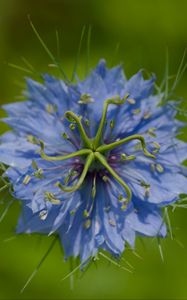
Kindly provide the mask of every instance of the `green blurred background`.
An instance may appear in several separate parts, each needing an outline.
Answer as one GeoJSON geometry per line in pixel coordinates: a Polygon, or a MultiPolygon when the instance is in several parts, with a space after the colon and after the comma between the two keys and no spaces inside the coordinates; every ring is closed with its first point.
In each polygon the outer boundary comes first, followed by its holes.
{"type": "MultiPolygon", "coordinates": [[[[30,75],[9,67],[8,63],[12,63],[24,67],[23,56],[40,72],[55,72],[52,68],[48,66],[51,62],[32,32],[27,16],[30,15],[33,22],[52,51],[56,54],[56,46],[55,31],[58,30],[60,38],[62,64],[68,75],[72,73],[73,66],[83,25],[92,25],[90,64],[92,68],[99,58],[104,57],[108,60],[109,66],[122,62],[128,77],[142,67],[157,74],[158,81],[162,80],[165,67],[165,54],[168,47],[170,60],[169,62],[170,74],[175,74],[186,46],[187,40],[187,1],[177,0],[85,0],[0,0],[0,103],[16,101],[19,97],[24,86],[24,77],[30,75]]],[[[174,234],[173,241],[169,238],[161,242],[164,255],[164,263],[161,259],[159,252],[157,241],[150,239],[144,240],[144,244],[138,239],[136,246],[136,251],[142,258],[138,258],[128,250],[124,256],[134,267],[133,275],[124,271],[100,257],[97,267],[93,264],[85,274],[78,273],[75,277],[73,290],[70,280],[60,281],[70,270],[69,263],[64,262],[60,245],[57,243],[41,268],[22,295],[20,291],[24,284],[51,243],[52,238],[35,235],[14,237],[15,224],[19,213],[19,203],[15,202],[9,210],[7,215],[0,224],[0,299],[187,299],[187,211],[180,209],[171,214],[171,221],[174,234]]],[[[86,43],[84,40],[78,70],[82,77],[85,72],[86,43]]],[[[187,91],[186,84],[187,74],[185,74],[177,89],[177,94],[187,99],[187,91]]],[[[7,129],[1,123],[0,134],[7,129]]],[[[4,194],[0,199],[8,201],[8,195],[4,194]]],[[[1,214],[6,205],[0,204],[1,214]]],[[[120,262],[126,267],[125,261],[120,262]]]]}

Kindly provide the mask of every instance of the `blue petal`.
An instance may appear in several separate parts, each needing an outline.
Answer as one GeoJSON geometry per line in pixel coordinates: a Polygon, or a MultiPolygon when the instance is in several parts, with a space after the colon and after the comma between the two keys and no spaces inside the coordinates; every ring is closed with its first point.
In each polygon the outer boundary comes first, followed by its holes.
{"type": "Polygon", "coordinates": [[[165,237],[167,233],[166,227],[163,220],[161,213],[161,209],[160,211],[155,205],[152,205],[148,203],[135,200],[134,202],[135,208],[134,212],[133,212],[127,216],[126,223],[134,230],[138,233],[147,236],[151,237],[158,236],[165,237]]]}
{"type": "Polygon", "coordinates": [[[16,230],[17,233],[45,233],[45,234],[49,233],[51,226],[52,226],[57,213],[57,208],[53,208],[52,212],[51,210],[50,212],[45,220],[41,220],[40,216],[39,218],[39,213],[33,213],[32,210],[25,205],[22,206],[22,211],[19,218],[16,230]]]}
{"type": "Polygon", "coordinates": [[[101,224],[101,230],[104,236],[106,245],[109,247],[111,252],[117,252],[119,255],[124,249],[124,242],[122,238],[117,229],[117,225],[114,223],[113,225],[113,221],[117,223],[117,221],[115,218],[113,210],[112,210],[108,212],[106,210],[106,205],[110,200],[110,196],[106,193],[105,189],[105,185],[99,183],[99,190],[98,203],[97,201],[98,207],[98,213],[101,224]]]}
{"type": "Polygon", "coordinates": [[[120,95],[121,97],[121,94],[124,90],[126,79],[123,71],[122,66],[117,66],[110,69],[106,67],[106,61],[104,60],[100,60],[99,64],[96,66],[95,71],[98,75],[100,75],[104,82],[106,86],[108,93],[110,96],[111,97],[116,95],[120,95]]]}
{"type": "Polygon", "coordinates": [[[2,106],[2,108],[6,111],[9,116],[14,117],[18,117],[23,115],[28,114],[31,112],[31,108],[34,109],[34,108],[31,102],[29,101],[23,101],[21,102],[16,102],[7,104],[2,106]]]}
{"type": "Polygon", "coordinates": [[[121,234],[123,238],[131,247],[132,248],[134,248],[135,244],[135,236],[136,238],[135,230],[130,227],[127,220],[126,222],[125,220],[125,224],[123,229],[121,233],[121,234]]]}
{"type": "Polygon", "coordinates": [[[129,93],[131,97],[137,100],[143,99],[148,97],[151,93],[153,89],[156,78],[154,74],[149,80],[144,80],[143,76],[142,75],[142,71],[139,71],[139,72],[129,79],[126,84],[125,89],[125,93],[129,93]]]}
{"type": "Polygon", "coordinates": [[[69,86],[64,83],[64,81],[56,79],[55,77],[50,76],[46,73],[43,77],[45,81],[45,85],[47,88],[47,101],[58,108],[58,114],[62,116],[64,112],[70,109],[76,111],[77,107],[78,109],[78,105],[77,103],[80,98],[80,94],[77,89],[73,86],[69,86]]]}
{"type": "Polygon", "coordinates": [[[9,166],[23,168],[29,166],[34,158],[38,157],[38,153],[37,155],[36,152],[37,147],[34,145],[30,143],[26,142],[26,140],[22,138],[18,138],[14,141],[15,140],[11,141],[12,137],[10,140],[10,135],[8,135],[7,140],[8,141],[1,144],[0,145],[0,161],[5,164],[9,166]]]}
{"type": "Polygon", "coordinates": [[[121,175],[131,188],[135,196],[143,200],[160,205],[166,205],[178,199],[180,193],[187,193],[187,178],[180,174],[180,169],[174,171],[166,165],[162,165],[163,169],[162,173],[156,172],[158,171],[153,172],[151,171],[150,162],[147,166],[144,161],[140,161],[140,156],[135,161],[130,164],[128,168],[127,166],[122,170],[121,168],[119,171],[121,175]],[[145,188],[141,182],[144,182],[150,185],[150,188],[147,196],[145,192],[145,188]]]}
{"type": "Polygon", "coordinates": [[[100,76],[101,76],[102,79],[104,79],[106,75],[107,71],[106,63],[105,59],[101,59],[95,69],[95,72],[100,76]]]}
{"type": "Polygon", "coordinates": [[[71,210],[75,209],[76,211],[79,206],[81,202],[80,201],[80,196],[79,192],[74,192],[76,193],[71,193],[67,198],[64,202],[59,209],[58,213],[55,219],[52,227],[51,228],[50,234],[51,234],[57,230],[60,226],[62,226],[68,218],[70,214],[71,210]]]}

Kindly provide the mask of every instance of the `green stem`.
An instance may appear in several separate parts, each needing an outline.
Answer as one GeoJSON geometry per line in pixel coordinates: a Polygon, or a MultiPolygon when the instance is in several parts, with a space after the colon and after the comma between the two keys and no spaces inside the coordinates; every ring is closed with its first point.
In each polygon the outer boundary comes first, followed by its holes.
{"type": "Polygon", "coordinates": [[[135,134],[115,142],[109,144],[103,145],[97,148],[96,150],[99,152],[104,152],[108,150],[111,150],[123,144],[133,140],[139,140],[141,143],[142,148],[145,155],[152,158],[155,158],[155,156],[149,152],[146,148],[146,145],[144,137],[140,135],[135,134]]]}
{"type": "Polygon", "coordinates": [[[89,169],[89,168],[92,163],[94,159],[94,154],[92,151],[88,156],[85,163],[84,168],[80,177],[78,181],[74,186],[68,187],[64,186],[59,182],[56,183],[56,186],[60,188],[62,191],[67,192],[73,192],[79,189],[81,185],[82,185],[85,178],[89,169]]]}
{"type": "Polygon", "coordinates": [[[92,151],[88,149],[84,149],[71,153],[67,155],[61,156],[49,156],[45,154],[44,149],[44,144],[41,140],[40,142],[41,150],[40,149],[40,154],[43,159],[49,161],[61,161],[72,158],[78,156],[86,155],[91,153],[92,151]]]}
{"type": "Polygon", "coordinates": [[[103,111],[102,116],[97,133],[94,140],[94,148],[96,149],[101,141],[101,140],[103,129],[105,125],[106,118],[108,106],[109,104],[120,105],[124,104],[126,100],[129,95],[125,95],[123,99],[121,99],[118,97],[105,100],[104,103],[103,111]]]}
{"type": "Polygon", "coordinates": [[[65,117],[70,121],[72,121],[76,123],[78,127],[79,132],[81,136],[81,138],[84,143],[86,147],[91,148],[92,148],[92,146],[91,142],[86,133],[84,129],[80,120],[80,117],[79,117],[71,111],[67,111],[65,114],[65,117]]]}
{"type": "Polygon", "coordinates": [[[129,203],[130,199],[131,201],[132,195],[130,188],[128,186],[111,167],[108,163],[103,155],[98,152],[95,152],[95,156],[100,162],[109,172],[116,180],[117,181],[123,186],[127,195],[127,200],[129,203]]]}

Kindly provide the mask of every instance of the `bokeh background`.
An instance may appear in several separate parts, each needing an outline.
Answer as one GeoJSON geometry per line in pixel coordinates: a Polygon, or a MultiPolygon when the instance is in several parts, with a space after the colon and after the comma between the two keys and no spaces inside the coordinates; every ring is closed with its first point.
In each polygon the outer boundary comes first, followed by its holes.
{"type": "MultiPolygon", "coordinates": [[[[162,80],[165,68],[166,49],[168,49],[170,74],[175,75],[179,64],[187,44],[187,1],[177,0],[61,0],[0,0],[0,104],[15,101],[21,96],[25,76],[36,76],[26,72],[12,68],[8,65],[14,64],[27,69],[23,57],[27,59],[38,72],[56,72],[53,68],[49,66],[51,62],[34,35],[28,20],[28,14],[53,53],[57,56],[55,33],[58,29],[60,40],[60,57],[66,73],[71,76],[83,25],[92,26],[89,67],[93,67],[100,57],[106,57],[109,66],[123,62],[126,75],[130,76],[140,68],[156,72],[158,83],[162,80]]],[[[5,218],[0,222],[0,299],[187,299],[187,210],[180,209],[171,214],[171,224],[174,234],[173,241],[170,237],[161,242],[164,258],[164,263],[160,256],[157,240],[152,239],[138,240],[136,246],[136,251],[140,257],[128,251],[123,255],[134,267],[133,275],[112,264],[100,256],[97,266],[93,265],[84,273],[76,273],[73,284],[71,280],[60,281],[70,270],[70,264],[63,261],[63,253],[58,242],[38,272],[24,292],[20,295],[20,290],[41,259],[53,239],[36,235],[14,237],[15,225],[20,210],[18,200],[10,208],[5,218]]],[[[85,74],[87,50],[85,39],[82,46],[78,71],[81,77],[85,74]]],[[[177,95],[187,99],[186,72],[176,90],[177,95]]],[[[1,215],[9,198],[5,192],[0,198],[5,202],[0,204],[1,215]]],[[[0,133],[4,132],[7,128],[0,123],[0,133]]],[[[120,263],[126,266],[125,260],[120,263]]]]}

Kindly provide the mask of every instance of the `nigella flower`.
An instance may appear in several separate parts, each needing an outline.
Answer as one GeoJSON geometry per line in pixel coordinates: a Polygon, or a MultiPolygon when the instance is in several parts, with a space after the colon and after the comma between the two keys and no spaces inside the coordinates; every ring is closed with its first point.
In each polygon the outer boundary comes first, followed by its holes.
{"type": "Polygon", "coordinates": [[[185,125],[176,119],[175,101],[161,105],[163,94],[154,94],[155,76],[145,81],[141,71],[127,81],[121,66],[108,69],[103,59],[85,80],[73,84],[44,74],[42,84],[31,79],[27,79],[26,101],[9,104],[2,106],[9,116],[3,119],[13,130],[4,134],[0,140],[0,161],[8,166],[4,175],[9,178],[12,188],[14,197],[20,200],[22,205],[22,210],[17,227],[17,233],[29,233],[36,232],[50,235],[55,234],[59,235],[66,257],[79,257],[84,262],[95,256],[100,249],[104,249],[116,257],[120,256],[126,245],[134,246],[136,235],[152,237],[165,237],[167,232],[162,213],[162,208],[167,206],[179,199],[180,194],[187,193],[187,181],[185,176],[186,170],[180,164],[186,157],[187,148],[184,142],[176,138],[179,129],[185,125]]]}

